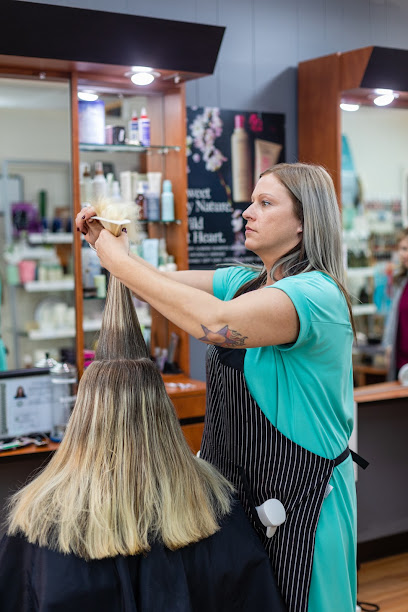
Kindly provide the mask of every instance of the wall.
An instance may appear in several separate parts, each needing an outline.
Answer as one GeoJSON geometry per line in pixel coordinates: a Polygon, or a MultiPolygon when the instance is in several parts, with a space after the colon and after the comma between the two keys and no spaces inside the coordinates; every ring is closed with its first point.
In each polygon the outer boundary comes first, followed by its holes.
{"type": "MultiPolygon", "coordinates": [[[[371,45],[407,48],[408,2],[404,0],[210,0],[203,2],[199,0],[149,0],[117,0],[114,4],[109,0],[44,0],[46,4],[110,11],[153,17],[227,26],[214,75],[189,84],[187,88],[187,105],[218,106],[225,109],[251,110],[255,109],[264,112],[281,112],[286,114],[286,155],[288,161],[296,161],[297,141],[296,66],[301,61],[324,55],[371,45]]],[[[192,376],[204,378],[202,359],[205,346],[192,340],[192,376]]]]}

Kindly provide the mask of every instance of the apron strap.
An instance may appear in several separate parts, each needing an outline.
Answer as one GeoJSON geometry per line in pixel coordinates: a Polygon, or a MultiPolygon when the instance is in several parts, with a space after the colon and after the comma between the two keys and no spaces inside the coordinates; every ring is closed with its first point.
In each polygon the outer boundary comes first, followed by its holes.
{"type": "Polygon", "coordinates": [[[350,449],[350,451],[353,461],[358,464],[361,468],[365,470],[368,467],[369,463],[369,462],[362,457],[361,456],[350,449]]]}
{"type": "Polygon", "coordinates": [[[351,453],[352,460],[359,465],[362,469],[366,469],[369,464],[369,462],[348,447],[338,456],[338,457],[334,459],[334,467],[340,465],[351,453]]]}

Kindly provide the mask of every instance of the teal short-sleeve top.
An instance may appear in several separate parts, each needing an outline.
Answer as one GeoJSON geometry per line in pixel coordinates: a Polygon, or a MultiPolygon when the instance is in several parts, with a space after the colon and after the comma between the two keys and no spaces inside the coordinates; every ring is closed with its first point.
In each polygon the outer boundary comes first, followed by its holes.
{"type": "MultiPolygon", "coordinates": [[[[351,355],[353,336],[347,304],[344,296],[333,279],[327,274],[314,271],[286,278],[266,287],[263,291],[284,291],[294,304],[300,323],[299,335],[295,343],[288,345],[270,346],[247,349],[244,364],[244,375],[250,392],[262,411],[277,429],[294,442],[315,453],[328,458],[335,458],[346,448],[353,428],[353,384],[351,355]]],[[[239,267],[217,269],[214,275],[213,287],[215,296],[223,300],[231,300],[239,287],[257,274],[253,270],[239,267]]]]}

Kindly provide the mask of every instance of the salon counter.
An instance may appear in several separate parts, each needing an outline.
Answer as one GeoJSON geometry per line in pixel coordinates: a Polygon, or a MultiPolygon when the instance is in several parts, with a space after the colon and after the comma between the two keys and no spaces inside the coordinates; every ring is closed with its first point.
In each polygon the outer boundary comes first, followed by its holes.
{"type": "Polygon", "coordinates": [[[397,381],[391,381],[359,387],[354,390],[354,399],[359,404],[363,403],[408,398],[408,386],[403,386],[397,381]]]}
{"type": "Polygon", "coordinates": [[[200,448],[203,430],[206,404],[206,386],[205,382],[191,379],[182,374],[178,375],[163,375],[164,380],[167,392],[172,400],[184,434],[189,445],[193,452],[197,453],[200,448]]]}
{"type": "Polygon", "coordinates": [[[357,490],[358,510],[358,531],[359,561],[363,561],[372,558],[394,554],[408,550],[408,489],[406,485],[408,478],[408,388],[395,381],[357,387],[354,391],[354,398],[357,405],[357,429],[358,453],[371,463],[366,470],[358,470],[357,490]]]}

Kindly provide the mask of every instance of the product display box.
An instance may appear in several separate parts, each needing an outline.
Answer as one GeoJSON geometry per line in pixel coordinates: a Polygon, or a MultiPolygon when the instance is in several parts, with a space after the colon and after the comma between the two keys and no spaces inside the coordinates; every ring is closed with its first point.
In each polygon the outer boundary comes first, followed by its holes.
{"type": "Polygon", "coordinates": [[[105,102],[98,100],[91,102],[81,100],[78,102],[79,106],[79,138],[81,143],[92,144],[96,144],[105,145],[105,102]]]}

